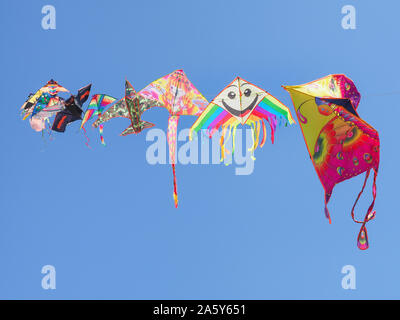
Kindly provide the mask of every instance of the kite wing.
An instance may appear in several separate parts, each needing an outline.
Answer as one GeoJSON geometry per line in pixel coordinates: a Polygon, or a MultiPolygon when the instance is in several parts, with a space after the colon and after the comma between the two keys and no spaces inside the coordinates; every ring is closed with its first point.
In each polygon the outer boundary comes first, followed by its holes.
{"type": "Polygon", "coordinates": [[[84,125],[85,125],[87,121],[91,119],[92,117],[97,116],[99,117],[103,113],[106,106],[115,102],[117,100],[116,99],[108,95],[104,94],[96,94],[94,95],[93,95],[88,107],[83,118],[81,125],[81,130],[84,125]]]}
{"type": "Polygon", "coordinates": [[[78,90],[77,96],[71,95],[65,102],[65,109],[57,113],[54,120],[52,128],[53,131],[64,132],[68,124],[78,120],[81,120],[83,111],[82,108],[83,103],[88,99],[90,92],[91,88],[91,84],[90,84],[78,90]]]}
{"type": "Polygon", "coordinates": [[[48,93],[43,93],[39,98],[34,106],[34,107],[32,111],[31,116],[33,116],[41,111],[49,104],[51,97],[52,96],[48,93]]]}
{"type": "Polygon", "coordinates": [[[371,126],[360,118],[356,111],[360,100],[360,96],[352,81],[343,75],[331,75],[301,86],[285,86],[284,88],[290,93],[310,156],[325,191],[325,213],[330,222],[330,217],[327,205],[331,196],[333,189],[336,184],[365,172],[366,176],[363,187],[354,204],[351,214],[354,221],[362,224],[358,237],[357,245],[361,249],[367,249],[369,245],[365,224],[375,216],[375,211],[372,211],[376,196],[376,177],[379,165],[379,139],[378,132],[371,126]],[[354,209],[363,191],[371,169],[374,171],[373,192],[373,200],[367,212],[363,221],[356,220],[354,216],[354,209]]]}
{"type": "Polygon", "coordinates": [[[112,106],[105,111],[101,115],[93,124],[94,127],[99,127],[97,126],[101,124],[108,121],[113,118],[120,117],[129,118],[129,114],[127,106],[125,100],[125,98],[123,98],[117,102],[112,106]]]}
{"type": "Polygon", "coordinates": [[[22,106],[21,108],[24,120],[31,114],[36,103],[43,93],[40,89],[34,94],[30,94],[28,97],[28,98],[22,106]]]}

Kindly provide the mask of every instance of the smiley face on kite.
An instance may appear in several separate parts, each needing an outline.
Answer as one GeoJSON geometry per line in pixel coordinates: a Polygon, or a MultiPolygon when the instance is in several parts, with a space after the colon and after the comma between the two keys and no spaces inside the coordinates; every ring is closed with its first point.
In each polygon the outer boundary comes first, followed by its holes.
{"type": "Polygon", "coordinates": [[[266,95],[265,91],[246,81],[238,77],[227,86],[218,96],[213,99],[214,103],[218,105],[225,110],[234,117],[242,124],[246,123],[247,120],[254,109],[259,103],[266,95]]]}

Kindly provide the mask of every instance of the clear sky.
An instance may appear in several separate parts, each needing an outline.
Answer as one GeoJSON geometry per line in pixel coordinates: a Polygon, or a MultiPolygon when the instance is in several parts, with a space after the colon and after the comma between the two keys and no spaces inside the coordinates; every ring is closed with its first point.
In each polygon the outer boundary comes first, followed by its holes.
{"type": "MultiPolygon", "coordinates": [[[[339,299],[400,298],[399,251],[396,244],[400,220],[398,209],[398,128],[400,79],[398,75],[398,37],[400,4],[395,1],[219,1],[121,1],[2,0],[0,4],[1,69],[0,166],[0,298],[77,299],[339,299]],[[268,141],[262,149],[257,149],[254,172],[250,175],[235,176],[235,165],[177,165],[179,208],[174,209],[172,197],[172,173],[169,165],[150,165],[146,160],[146,133],[124,137],[119,136],[129,120],[117,119],[105,124],[106,148],[99,144],[97,131],[89,129],[91,149],[87,148],[77,121],[63,134],[54,133],[52,142],[31,130],[28,122],[20,120],[19,109],[26,97],[53,77],[72,92],[92,82],[92,93],[106,93],[119,98],[123,95],[125,77],[139,90],[161,76],[181,68],[204,96],[210,101],[237,75],[267,90],[293,110],[289,94],[280,86],[304,83],[332,73],[344,73],[354,81],[362,96],[358,111],[363,118],[378,130],[381,141],[381,161],[377,184],[376,219],[368,225],[370,249],[361,252],[355,244],[359,226],[351,221],[350,210],[362,184],[363,175],[337,185],[329,205],[333,223],[329,225],[323,211],[323,189],[309,158],[299,125],[278,128],[274,146],[268,141]],[[341,8],[347,4],[355,5],[357,18],[355,30],[343,30],[341,8]],[[43,30],[41,8],[48,3],[56,7],[56,30],[43,30]],[[53,265],[56,269],[56,290],[44,290],[41,286],[43,265],[53,265]],[[356,290],[344,290],[341,284],[345,264],[356,267],[356,290]]],[[[143,119],[155,123],[158,128],[167,130],[167,110],[154,108],[144,114],[143,119]]],[[[358,213],[363,217],[371,195],[369,183],[358,213]]],[[[179,129],[189,128],[196,118],[188,116],[180,118],[179,129]]]]}

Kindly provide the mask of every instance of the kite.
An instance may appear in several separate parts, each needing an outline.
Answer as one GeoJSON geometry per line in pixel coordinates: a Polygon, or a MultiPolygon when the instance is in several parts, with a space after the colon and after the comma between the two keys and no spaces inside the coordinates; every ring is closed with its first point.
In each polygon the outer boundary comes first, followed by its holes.
{"type": "Polygon", "coordinates": [[[50,123],[49,118],[61,111],[64,110],[65,102],[64,98],[58,97],[51,97],[46,105],[41,105],[40,102],[37,103],[32,113],[32,117],[29,120],[32,127],[34,129],[37,131],[42,131],[45,127],[45,122],[50,123]]]}
{"type": "Polygon", "coordinates": [[[93,124],[94,127],[99,127],[105,122],[113,118],[118,117],[122,117],[130,119],[131,123],[129,127],[124,130],[120,135],[124,136],[135,133],[135,134],[139,133],[143,130],[154,126],[154,124],[141,120],[141,116],[144,111],[152,107],[157,106],[162,106],[158,102],[154,100],[148,99],[137,94],[137,93],[131,84],[126,79],[125,84],[125,96],[104,112],[93,124]]]}
{"type": "Polygon", "coordinates": [[[52,116],[56,113],[60,111],[64,108],[64,99],[58,96],[58,92],[68,92],[68,90],[61,86],[55,81],[52,78],[46,85],[41,88],[34,94],[30,94],[28,98],[21,108],[22,112],[23,120],[27,119],[28,117],[32,128],[36,131],[42,131],[45,127],[45,122],[52,116]]]}
{"type": "Polygon", "coordinates": [[[168,140],[170,162],[172,166],[174,186],[173,198],[174,198],[175,207],[178,206],[177,188],[175,166],[176,160],[176,151],[177,129],[179,117],[183,115],[193,115],[198,116],[205,108],[208,104],[207,100],[201,94],[188,79],[183,70],[177,70],[151,83],[139,92],[139,95],[149,99],[155,100],[161,103],[161,107],[166,108],[170,114],[168,121],[167,142],[168,140]]]}
{"type": "Polygon", "coordinates": [[[255,159],[253,154],[258,145],[263,146],[266,139],[266,128],[263,119],[268,122],[271,130],[271,141],[274,142],[274,135],[278,122],[288,124],[293,124],[294,122],[289,109],[274,97],[265,91],[237,76],[233,81],[218,94],[210,103],[193,125],[190,131],[190,139],[201,129],[205,130],[210,137],[222,127],[222,132],[220,140],[221,152],[221,161],[226,157],[225,146],[226,141],[232,136],[233,143],[232,154],[235,149],[235,137],[237,126],[240,124],[250,126],[252,131],[253,144],[249,151],[252,152],[252,158],[255,159]],[[262,128],[263,137],[260,142],[260,134],[262,128]]]}
{"type": "Polygon", "coordinates": [[[69,92],[67,89],[61,86],[55,81],[52,79],[46,83],[46,85],[39,89],[35,94],[31,94],[21,108],[22,109],[26,111],[25,113],[29,113],[27,110],[33,110],[33,108],[39,99],[42,95],[43,94],[47,94],[51,96],[51,97],[55,97],[60,92],[69,92]]]}
{"type": "MultiPolygon", "coordinates": [[[[104,94],[97,94],[93,95],[88,107],[82,120],[80,129],[82,129],[86,132],[85,128],[84,127],[85,123],[92,118],[92,117],[97,116],[97,118],[100,118],[106,106],[113,103],[116,99],[108,95],[104,94]]],[[[105,144],[104,139],[102,135],[103,131],[103,125],[101,124],[100,123],[99,128],[101,142],[104,146],[105,144]]]]}
{"type": "Polygon", "coordinates": [[[64,103],[65,109],[59,111],[56,115],[52,126],[52,130],[59,132],[64,132],[68,124],[80,119],[83,112],[82,106],[89,96],[91,87],[91,84],[90,84],[78,90],[78,95],[71,95],[64,103]]]}
{"type": "Polygon", "coordinates": [[[331,224],[330,215],[327,206],[335,185],[345,180],[366,172],[364,183],[360,192],[352,208],[351,215],[354,222],[362,224],[357,240],[357,245],[362,251],[369,247],[366,223],[375,217],[374,205],[376,196],[376,180],[379,164],[379,152],[380,146],[378,132],[370,125],[361,119],[356,110],[360,101],[360,95],[352,80],[341,74],[334,74],[299,86],[284,86],[291,96],[307,147],[311,159],[325,191],[325,214],[331,224]],[[355,218],[354,209],[363,192],[371,170],[374,174],[372,190],[373,200],[367,211],[364,219],[360,221],[355,218]]]}

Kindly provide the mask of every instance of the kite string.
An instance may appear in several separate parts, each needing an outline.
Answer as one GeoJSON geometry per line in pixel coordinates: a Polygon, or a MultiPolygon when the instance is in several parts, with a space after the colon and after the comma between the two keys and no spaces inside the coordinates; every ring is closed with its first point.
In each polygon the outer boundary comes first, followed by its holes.
{"type": "Polygon", "coordinates": [[[391,91],[393,92],[377,93],[368,95],[367,93],[367,95],[363,95],[363,97],[374,97],[383,96],[396,95],[400,94],[400,91],[391,91]]]}

